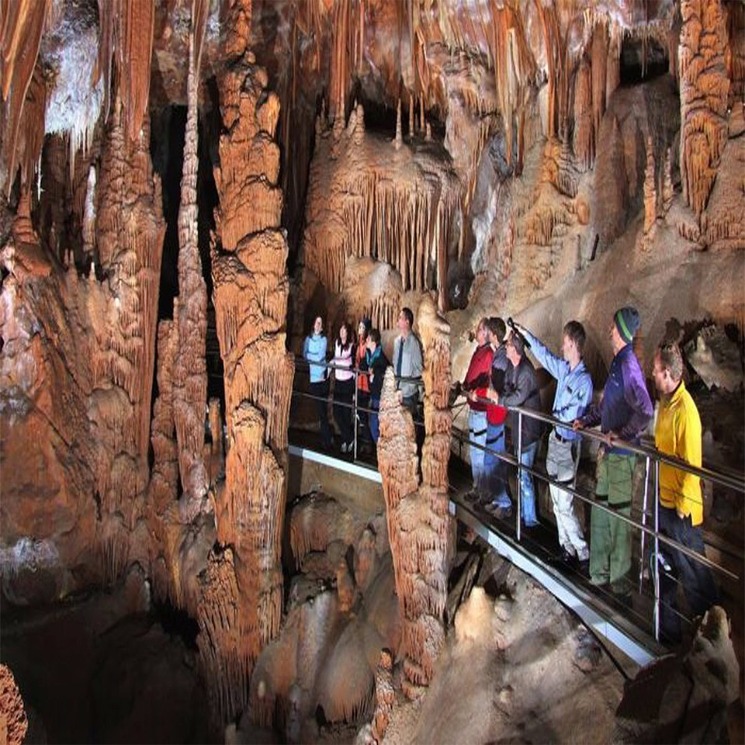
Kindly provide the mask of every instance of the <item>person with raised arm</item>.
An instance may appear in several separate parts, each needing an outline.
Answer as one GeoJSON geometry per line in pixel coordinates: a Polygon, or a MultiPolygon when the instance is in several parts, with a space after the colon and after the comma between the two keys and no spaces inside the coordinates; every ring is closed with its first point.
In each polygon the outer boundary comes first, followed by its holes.
{"type": "Polygon", "coordinates": [[[572,493],[561,486],[574,487],[581,448],[581,435],[572,429],[573,421],[583,416],[592,401],[593,391],[592,379],[583,361],[583,353],[586,336],[584,326],[574,319],[563,325],[561,358],[552,352],[539,339],[523,326],[515,324],[530,345],[530,353],[557,382],[552,411],[553,417],[568,426],[554,426],[549,437],[546,465],[548,475],[557,483],[550,483],[549,488],[556,522],[560,552],[556,558],[558,562],[572,566],[578,563],[579,569],[586,574],[589,570],[589,549],[574,509],[572,493]]]}

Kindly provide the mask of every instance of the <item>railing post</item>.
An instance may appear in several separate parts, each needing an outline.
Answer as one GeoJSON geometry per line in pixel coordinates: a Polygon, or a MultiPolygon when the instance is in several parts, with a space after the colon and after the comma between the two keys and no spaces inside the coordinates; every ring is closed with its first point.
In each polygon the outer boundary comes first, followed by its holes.
{"type": "Polygon", "coordinates": [[[522,475],[523,471],[522,458],[522,411],[518,411],[518,440],[517,457],[518,461],[517,482],[517,498],[516,521],[516,534],[518,542],[521,540],[521,511],[522,489],[522,475]]]}
{"type": "MultiPolygon", "coordinates": [[[[646,522],[648,503],[648,491],[650,472],[650,458],[647,454],[645,461],[645,474],[643,500],[642,515],[642,528],[646,527],[646,522]]],[[[644,572],[645,558],[646,531],[642,530],[640,540],[640,565],[639,574],[638,591],[641,595],[642,589],[644,572]]]]}
{"type": "Polygon", "coordinates": [[[654,568],[654,637],[657,642],[660,638],[660,571],[659,546],[659,460],[655,459],[654,498],[654,556],[653,556],[654,568]]]}
{"type": "Polygon", "coordinates": [[[353,443],[353,461],[357,461],[358,449],[358,420],[357,411],[359,384],[359,370],[355,364],[354,371],[354,388],[352,402],[353,443]]]}

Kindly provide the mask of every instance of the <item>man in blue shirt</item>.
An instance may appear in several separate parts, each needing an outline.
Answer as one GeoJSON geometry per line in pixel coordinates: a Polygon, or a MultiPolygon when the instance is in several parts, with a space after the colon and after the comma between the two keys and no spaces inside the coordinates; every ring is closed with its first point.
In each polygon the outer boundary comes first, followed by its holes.
{"type": "Polygon", "coordinates": [[[556,379],[557,384],[552,413],[554,418],[567,423],[568,427],[555,426],[549,437],[546,467],[550,477],[559,484],[549,484],[561,552],[558,558],[561,562],[571,565],[578,560],[581,571],[587,573],[589,566],[589,549],[573,507],[573,495],[558,485],[574,486],[581,445],[581,436],[572,429],[572,422],[584,415],[592,400],[593,384],[582,358],[586,336],[584,328],[578,321],[572,320],[563,327],[562,357],[558,357],[547,349],[541,341],[526,329],[519,327],[521,332],[530,344],[530,350],[539,363],[556,379]]]}

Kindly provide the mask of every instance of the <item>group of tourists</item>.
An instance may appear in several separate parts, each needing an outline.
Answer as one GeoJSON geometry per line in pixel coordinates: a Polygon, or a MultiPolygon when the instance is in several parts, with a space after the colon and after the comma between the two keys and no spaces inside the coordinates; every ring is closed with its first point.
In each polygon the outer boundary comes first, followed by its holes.
{"type": "MultiPolygon", "coordinates": [[[[372,326],[369,318],[363,318],[357,326],[357,339],[347,321],[341,324],[334,343],[333,356],[329,356],[328,342],[324,331],[323,317],[315,316],[312,332],[304,339],[303,356],[309,367],[310,394],[315,399],[323,449],[330,451],[334,450],[334,439],[329,421],[327,405],[331,380],[333,376],[333,416],[341,442],[339,448],[342,454],[353,454],[355,443],[355,407],[362,426],[363,447],[369,442],[377,444],[379,436],[379,406],[385,371],[391,365],[382,349],[380,331],[372,326]]],[[[420,385],[423,363],[421,343],[412,330],[414,318],[411,308],[403,307],[398,317],[398,331],[393,348],[393,356],[399,402],[416,415],[420,394],[420,385]]]]}
{"type": "MultiPolygon", "coordinates": [[[[538,377],[528,353],[557,381],[551,414],[558,423],[550,429],[546,457],[549,491],[557,528],[559,551],[553,561],[579,570],[593,585],[607,589],[622,603],[630,604],[632,548],[631,516],[636,454],[628,445],[638,445],[653,416],[653,405],[632,343],[641,321],[635,307],[623,307],[614,313],[608,332],[614,357],[600,398],[595,402],[592,379],[583,360],[586,333],[582,323],[572,319],[563,326],[561,352],[557,355],[523,325],[496,317],[481,318],[476,329],[476,346],[461,387],[469,406],[469,436],[473,487],[465,497],[498,518],[511,518],[513,509],[505,453],[509,451],[525,468],[519,469],[520,519],[528,530],[539,525],[534,479],[531,473],[545,428],[542,420],[515,410],[541,411],[538,377]],[[581,452],[581,430],[600,426],[594,501],[591,511],[589,542],[575,511],[573,492],[581,452]]],[[[327,407],[330,375],[334,375],[333,410],[342,454],[354,453],[355,407],[362,425],[363,442],[377,443],[379,435],[378,413],[385,370],[391,365],[382,349],[380,332],[364,317],[359,323],[356,337],[348,322],[341,323],[330,357],[321,316],[315,317],[312,333],[304,340],[303,355],[309,365],[310,391],[316,402],[322,443],[327,451],[334,447],[327,407]]],[[[683,381],[683,361],[678,344],[663,343],[656,349],[652,374],[660,399],[654,434],[657,450],[696,467],[701,467],[702,435],[699,413],[683,381]]],[[[659,476],[659,531],[691,551],[704,555],[702,486],[700,478],[662,461],[659,476]]],[[[664,546],[665,563],[673,571],[660,574],[661,628],[667,639],[678,639],[681,629],[677,603],[677,583],[682,584],[690,610],[699,616],[717,601],[718,593],[708,566],[671,546],[664,546]]],[[[414,313],[404,306],[399,315],[392,355],[399,401],[417,417],[423,362],[421,343],[413,331],[414,313]]]]}
{"type": "MultiPolygon", "coordinates": [[[[512,517],[513,502],[508,492],[507,467],[499,455],[507,450],[506,433],[510,434],[510,451],[528,470],[533,468],[543,428],[541,420],[517,413],[511,406],[541,412],[538,379],[526,351],[557,381],[551,416],[560,421],[549,433],[546,467],[560,550],[554,561],[577,568],[595,586],[606,588],[621,602],[630,603],[632,548],[632,524],[615,515],[631,515],[636,454],[626,444],[638,445],[653,416],[653,406],[632,342],[641,322],[635,307],[623,307],[614,314],[608,333],[614,356],[601,397],[594,403],[592,379],[582,359],[586,336],[582,323],[572,319],[563,328],[561,356],[555,354],[527,329],[509,319],[509,332],[502,318],[481,318],[476,331],[477,344],[461,387],[469,403],[469,434],[473,489],[465,496],[499,518],[512,517]],[[599,425],[601,442],[597,461],[595,503],[591,511],[589,547],[574,508],[572,491],[580,458],[581,430],[599,425]]],[[[683,381],[683,360],[677,344],[664,343],[656,350],[652,375],[661,398],[655,428],[655,443],[660,452],[701,467],[701,424],[698,411],[683,381]]],[[[659,501],[659,531],[703,556],[703,504],[700,478],[664,462],[660,466],[659,501]]],[[[667,545],[664,550],[694,615],[700,615],[717,600],[717,590],[708,566],[667,545]]],[[[676,609],[677,581],[668,573],[661,577],[661,630],[670,640],[680,637],[680,617],[676,609]]],[[[530,471],[520,468],[520,518],[527,529],[538,526],[535,488],[530,471]]]]}

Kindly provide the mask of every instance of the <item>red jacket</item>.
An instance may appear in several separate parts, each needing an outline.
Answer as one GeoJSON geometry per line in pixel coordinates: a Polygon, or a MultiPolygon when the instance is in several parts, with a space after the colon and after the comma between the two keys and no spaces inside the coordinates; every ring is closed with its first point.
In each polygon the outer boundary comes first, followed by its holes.
{"type": "MultiPolygon", "coordinates": [[[[486,404],[487,418],[488,424],[497,425],[504,424],[507,417],[507,409],[502,406],[494,404],[486,404]]],[[[488,388],[485,387],[476,389],[476,395],[481,398],[486,398],[487,396],[488,388]]]]}
{"type": "MultiPolygon", "coordinates": [[[[369,376],[366,374],[359,374],[357,377],[357,388],[362,392],[369,393],[369,376]]],[[[364,358],[365,360],[366,348],[364,343],[360,342],[356,348],[356,367],[359,369],[364,358]]]]}
{"type": "MultiPolygon", "coordinates": [[[[493,355],[493,350],[488,343],[476,348],[474,352],[467,371],[463,385],[463,389],[467,391],[475,391],[479,388],[488,387],[491,375],[491,370],[493,355]]],[[[468,402],[471,409],[475,411],[483,411],[487,410],[487,405],[479,402],[472,402],[469,398],[468,402]]]]}

